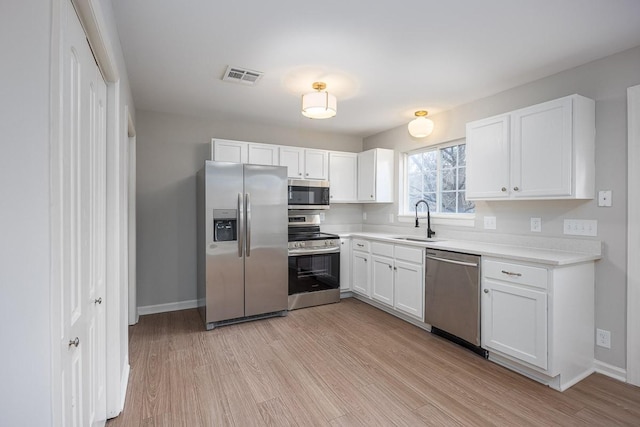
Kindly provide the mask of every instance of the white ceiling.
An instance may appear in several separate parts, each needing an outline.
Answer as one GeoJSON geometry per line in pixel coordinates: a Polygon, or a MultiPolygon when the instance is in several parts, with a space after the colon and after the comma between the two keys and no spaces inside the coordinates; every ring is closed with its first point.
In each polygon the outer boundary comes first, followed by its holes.
{"type": "Polygon", "coordinates": [[[426,109],[432,114],[640,45],[640,0],[398,0],[394,1],[328,0],[317,2],[298,0],[188,0],[112,0],[136,108],[204,117],[227,118],[364,137],[407,123],[417,109],[426,109]],[[301,93],[310,92],[313,81],[326,81],[327,90],[338,97],[338,115],[325,120],[311,120],[300,115],[301,93]],[[265,72],[257,86],[249,87],[220,80],[229,65],[265,72]]]}

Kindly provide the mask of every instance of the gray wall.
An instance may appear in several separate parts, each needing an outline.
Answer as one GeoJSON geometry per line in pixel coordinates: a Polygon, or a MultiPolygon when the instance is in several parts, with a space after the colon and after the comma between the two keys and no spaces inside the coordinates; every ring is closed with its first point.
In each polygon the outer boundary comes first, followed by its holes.
{"type": "MultiPolygon", "coordinates": [[[[195,174],[210,157],[210,142],[212,137],[237,140],[355,152],[362,151],[362,139],[325,133],[312,132],[301,129],[277,127],[255,124],[195,118],[138,110],[136,115],[137,147],[137,298],[138,307],[196,300],[196,249],[195,174]]],[[[346,206],[327,214],[327,223],[353,222],[362,217],[360,207],[355,208],[346,206]]]]}
{"type": "Polygon", "coordinates": [[[51,6],[40,2],[14,0],[0,6],[0,54],[3,59],[0,104],[0,128],[2,135],[0,158],[0,233],[2,240],[0,247],[0,338],[4,349],[0,366],[0,425],[50,425],[52,420],[51,391],[51,371],[52,345],[50,324],[52,308],[50,286],[49,165],[50,107],[51,6]]]}
{"type": "MultiPolygon", "coordinates": [[[[464,138],[466,122],[497,114],[575,93],[583,95],[596,100],[596,190],[613,190],[613,206],[609,208],[597,207],[597,200],[583,201],[520,201],[480,202],[476,204],[475,228],[468,231],[483,233],[483,216],[488,215],[497,216],[497,229],[491,233],[564,237],[562,231],[563,219],[598,219],[598,238],[604,242],[604,256],[596,265],[596,328],[611,330],[611,350],[596,347],[596,359],[623,369],[626,365],[626,277],[627,143],[626,88],[640,83],[640,47],[638,47],[456,108],[431,117],[435,124],[434,134],[419,142],[410,138],[404,125],[364,139],[364,149],[379,147],[396,149],[397,154],[424,146],[464,138]],[[530,233],[530,217],[540,217],[542,221],[542,233],[530,233]]],[[[398,213],[398,204],[379,206],[368,205],[365,209],[368,219],[364,225],[384,225],[389,213],[398,213]]],[[[445,232],[450,227],[440,226],[435,228],[445,232]]]]}

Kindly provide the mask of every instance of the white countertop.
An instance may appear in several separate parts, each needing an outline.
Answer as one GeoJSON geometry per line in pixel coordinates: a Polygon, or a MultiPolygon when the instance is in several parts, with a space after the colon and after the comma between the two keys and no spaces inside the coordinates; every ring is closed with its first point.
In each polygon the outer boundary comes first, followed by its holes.
{"type": "Polygon", "coordinates": [[[538,263],[559,266],[595,261],[601,258],[600,254],[537,248],[472,241],[437,239],[426,242],[413,241],[398,239],[398,234],[375,233],[369,232],[351,232],[340,235],[366,239],[383,241],[391,243],[430,248],[462,252],[485,256],[504,258],[520,261],[538,263]]]}

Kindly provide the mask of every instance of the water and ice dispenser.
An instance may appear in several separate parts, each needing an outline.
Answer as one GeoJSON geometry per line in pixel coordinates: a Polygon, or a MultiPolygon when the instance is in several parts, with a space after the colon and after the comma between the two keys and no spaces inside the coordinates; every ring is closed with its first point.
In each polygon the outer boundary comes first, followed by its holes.
{"type": "Polygon", "coordinates": [[[218,242],[233,241],[237,241],[237,210],[233,209],[213,209],[214,241],[218,242]]]}

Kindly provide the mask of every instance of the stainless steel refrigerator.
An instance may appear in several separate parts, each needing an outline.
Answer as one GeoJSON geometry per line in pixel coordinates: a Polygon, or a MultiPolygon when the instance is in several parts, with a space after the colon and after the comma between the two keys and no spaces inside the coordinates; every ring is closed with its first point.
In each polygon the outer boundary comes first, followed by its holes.
{"type": "Polygon", "coordinates": [[[198,272],[198,303],[206,328],[211,329],[220,325],[275,315],[286,315],[288,306],[287,221],[288,216],[287,195],[287,167],[239,164],[224,162],[206,161],[204,167],[197,174],[198,272]]]}

